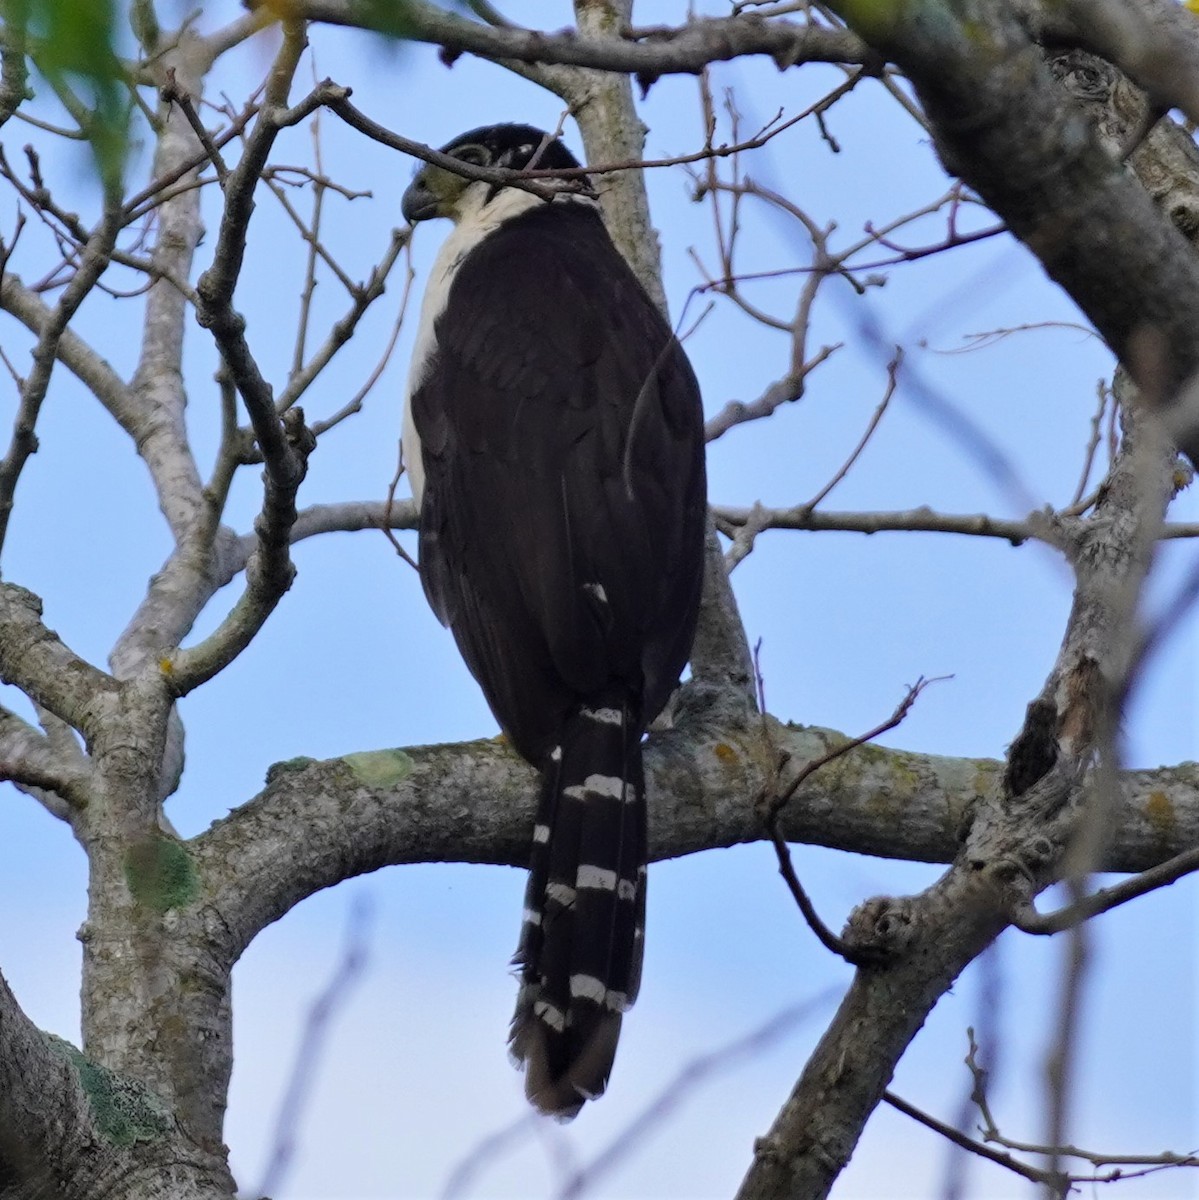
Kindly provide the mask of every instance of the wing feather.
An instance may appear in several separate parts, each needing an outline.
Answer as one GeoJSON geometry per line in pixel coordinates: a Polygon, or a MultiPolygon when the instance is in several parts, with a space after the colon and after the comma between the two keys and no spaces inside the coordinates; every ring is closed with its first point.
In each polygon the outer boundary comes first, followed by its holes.
{"type": "Polygon", "coordinates": [[[657,713],[676,684],[690,648],[694,614],[701,581],[705,491],[698,386],[678,342],[611,242],[596,212],[582,205],[540,206],[502,225],[474,248],[460,266],[435,329],[436,352],[412,400],[426,471],[420,542],[422,577],[434,610],[452,629],[498,720],[524,756],[541,763],[569,711],[587,696],[616,684],[640,700],[642,728],[657,713]]]}

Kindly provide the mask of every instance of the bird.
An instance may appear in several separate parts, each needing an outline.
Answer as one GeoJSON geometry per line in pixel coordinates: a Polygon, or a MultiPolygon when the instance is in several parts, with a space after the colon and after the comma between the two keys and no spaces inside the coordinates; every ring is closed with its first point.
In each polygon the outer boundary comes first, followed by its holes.
{"type": "Polygon", "coordinates": [[[648,823],[641,741],[672,695],[690,656],[701,596],[706,509],[703,415],[698,383],[679,340],[611,239],[588,179],[561,139],[529,125],[510,122],[471,130],[446,144],[441,153],[476,168],[571,170],[570,178],[537,179],[537,193],[507,183],[467,178],[442,165],[421,166],[403,196],[402,213],[410,223],[446,217],[454,223],[429,272],[414,346],[404,414],[403,457],[419,512],[418,566],[427,600],[454,640],[511,746],[541,774],[521,932],[513,963],[520,985],[508,1045],[534,1107],[565,1121],[607,1088],[623,1014],[636,1000],[643,962],[648,823]]]}

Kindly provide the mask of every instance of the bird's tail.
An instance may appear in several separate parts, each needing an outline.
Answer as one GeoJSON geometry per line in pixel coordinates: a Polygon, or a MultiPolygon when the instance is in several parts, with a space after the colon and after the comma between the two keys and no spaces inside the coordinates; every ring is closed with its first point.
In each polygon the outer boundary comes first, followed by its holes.
{"type": "Polygon", "coordinates": [[[521,936],[514,961],[520,970],[520,989],[510,1035],[510,1053],[526,1070],[526,1093],[537,1108],[566,1120],[605,1089],[614,1059],[622,1015],[636,998],[641,976],[646,891],[647,821],[639,727],[626,707],[584,707],[566,723],[563,740],[543,772],[521,936]]]}

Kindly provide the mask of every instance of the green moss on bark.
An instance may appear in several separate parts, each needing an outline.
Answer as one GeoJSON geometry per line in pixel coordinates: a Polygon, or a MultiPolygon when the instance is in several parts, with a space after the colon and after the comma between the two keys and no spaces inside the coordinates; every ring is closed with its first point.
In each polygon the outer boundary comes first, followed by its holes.
{"type": "Polygon", "coordinates": [[[199,888],[193,862],[186,848],[178,841],[156,834],[139,841],[129,848],[125,860],[125,875],[131,893],[139,904],[157,913],[164,913],[171,909],[183,909],[194,899],[199,888]]]}
{"type": "Polygon", "coordinates": [[[52,1049],[70,1062],[75,1069],[82,1089],[88,1100],[98,1132],[114,1146],[124,1148],[139,1142],[155,1141],[166,1135],[172,1126],[171,1114],[164,1102],[138,1082],[126,1078],[88,1059],[72,1044],[53,1035],[45,1035],[52,1049]]]}

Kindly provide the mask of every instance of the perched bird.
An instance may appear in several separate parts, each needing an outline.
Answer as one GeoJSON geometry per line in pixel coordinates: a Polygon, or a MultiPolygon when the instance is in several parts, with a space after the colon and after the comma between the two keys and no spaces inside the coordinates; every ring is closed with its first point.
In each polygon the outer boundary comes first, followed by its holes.
{"type": "MultiPolygon", "coordinates": [[[[509,1041],[514,1059],[525,1064],[528,1098],[542,1111],[567,1119],[606,1089],[623,1014],[637,996],[643,953],[647,842],[641,739],[676,687],[690,653],[700,598],[706,497],[701,403],[696,380],[678,340],[612,242],[593,197],[579,191],[580,179],[553,184],[551,199],[429,165],[419,171],[403,197],[403,214],[411,223],[444,216],[455,222],[429,273],[411,369],[404,427],[404,455],[420,514],[418,565],[427,599],[458,647],[512,746],[542,774],[523,924],[515,959],[521,983],[509,1041]]],[[[478,128],[451,141],[442,151],[470,165],[504,168],[579,168],[562,142],[525,124],[478,128]]]]}

